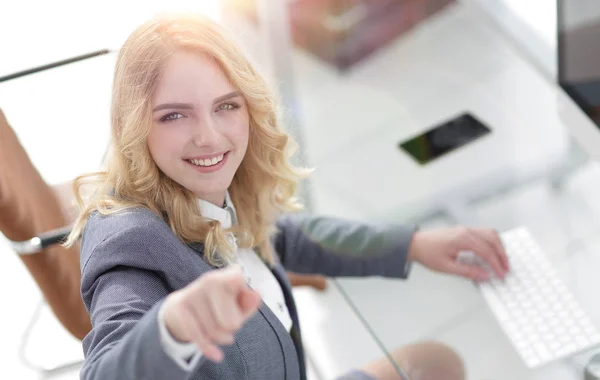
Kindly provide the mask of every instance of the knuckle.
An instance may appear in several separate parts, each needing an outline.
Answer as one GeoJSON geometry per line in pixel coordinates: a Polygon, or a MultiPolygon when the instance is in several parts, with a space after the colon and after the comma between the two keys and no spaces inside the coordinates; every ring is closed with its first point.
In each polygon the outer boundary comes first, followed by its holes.
{"type": "Polygon", "coordinates": [[[188,312],[190,308],[190,302],[188,298],[183,294],[178,294],[173,297],[169,305],[169,309],[171,310],[173,314],[180,317],[188,312]]]}
{"type": "Polygon", "coordinates": [[[206,339],[204,335],[200,329],[198,328],[194,329],[190,332],[191,340],[195,342],[200,345],[205,343],[206,341],[206,339]]]}
{"type": "Polygon", "coordinates": [[[207,287],[211,288],[220,283],[219,278],[216,273],[208,273],[201,278],[204,286],[207,287]]]}
{"type": "Polygon", "coordinates": [[[227,335],[223,330],[219,328],[216,328],[212,330],[210,334],[212,341],[218,342],[221,343],[225,340],[225,336],[227,335]]]}
{"type": "Polygon", "coordinates": [[[216,330],[218,335],[221,341],[222,340],[226,340],[226,339],[230,334],[230,333],[227,329],[223,328],[220,328],[216,330]]]}
{"type": "Polygon", "coordinates": [[[205,333],[209,334],[210,335],[217,327],[216,323],[215,322],[212,318],[202,318],[202,323],[205,329],[205,333]]]}
{"type": "Polygon", "coordinates": [[[196,315],[196,311],[193,303],[192,300],[185,300],[185,301],[181,306],[181,314],[184,315],[188,316],[190,318],[194,317],[196,315]]]}
{"type": "Polygon", "coordinates": [[[183,313],[188,313],[193,311],[194,302],[196,299],[195,295],[191,292],[182,292],[182,293],[178,295],[177,301],[176,303],[178,307],[179,310],[183,313]]]}
{"type": "Polygon", "coordinates": [[[194,343],[200,352],[206,352],[205,342],[197,339],[192,341],[194,342],[194,343]]]}
{"type": "Polygon", "coordinates": [[[201,352],[207,352],[210,348],[210,343],[207,337],[203,336],[202,337],[198,339],[197,344],[199,347],[201,352]]]}
{"type": "Polygon", "coordinates": [[[241,326],[241,322],[236,319],[231,319],[229,320],[224,322],[223,327],[228,331],[238,331],[241,326]]]}
{"type": "Polygon", "coordinates": [[[499,242],[500,240],[500,236],[497,230],[493,229],[489,229],[491,230],[487,231],[489,235],[495,242],[499,242]]]}

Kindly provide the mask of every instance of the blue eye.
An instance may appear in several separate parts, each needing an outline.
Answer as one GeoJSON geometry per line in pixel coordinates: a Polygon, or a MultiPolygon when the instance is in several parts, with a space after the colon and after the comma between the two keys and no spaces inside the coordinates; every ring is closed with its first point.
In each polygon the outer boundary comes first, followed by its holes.
{"type": "Polygon", "coordinates": [[[185,117],[181,113],[175,112],[173,113],[171,113],[164,116],[159,120],[162,122],[166,122],[171,121],[185,117]]]}

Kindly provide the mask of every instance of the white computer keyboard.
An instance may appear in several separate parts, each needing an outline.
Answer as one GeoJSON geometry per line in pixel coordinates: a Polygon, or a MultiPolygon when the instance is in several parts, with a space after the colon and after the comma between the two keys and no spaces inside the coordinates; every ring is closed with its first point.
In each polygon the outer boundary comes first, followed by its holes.
{"type": "Polygon", "coordinates": [[[511,271],[503,281],[493,277],[489,282],[479,284],[482,295],[516,350],[530,369],[593,347],[600,343],[600,333],[590,319],[558,276],[552,265],[527,228],[522,227],[500,234],[510,260],[511,271]]]}

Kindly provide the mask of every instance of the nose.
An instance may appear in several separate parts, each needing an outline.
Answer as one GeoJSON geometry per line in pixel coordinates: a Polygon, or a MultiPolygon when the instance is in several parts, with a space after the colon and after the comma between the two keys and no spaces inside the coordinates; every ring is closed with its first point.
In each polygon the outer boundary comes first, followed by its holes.
{"type": "Polygon", "coordinates": [[[205,116],[198,119],[196,125],[194,126],[193,141],[195,145],[199,147],[216,145],[217,141],[218,143],[219,133],[215,121],[209,116],[205,116]]]}

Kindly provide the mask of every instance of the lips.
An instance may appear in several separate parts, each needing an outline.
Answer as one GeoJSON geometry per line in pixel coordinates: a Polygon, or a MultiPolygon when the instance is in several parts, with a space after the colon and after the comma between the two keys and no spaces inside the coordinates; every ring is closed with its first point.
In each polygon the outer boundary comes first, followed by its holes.
{"type": "Polygon", "coordinates": [[[203,156],[184,159],[190,166],[200,173],[213,173],[218,171],[226,164],[228,156],[230,152],[228,150],[227,152],[210,155],[203,156]]]}
{"type": "Polygon", "coordinates": [[[216,165],[224,159],[224,155],[223,153],[216,156],[205,158],[196,158],[188,159],[187,161],[197,166],[208,167],[216,165]]]}

